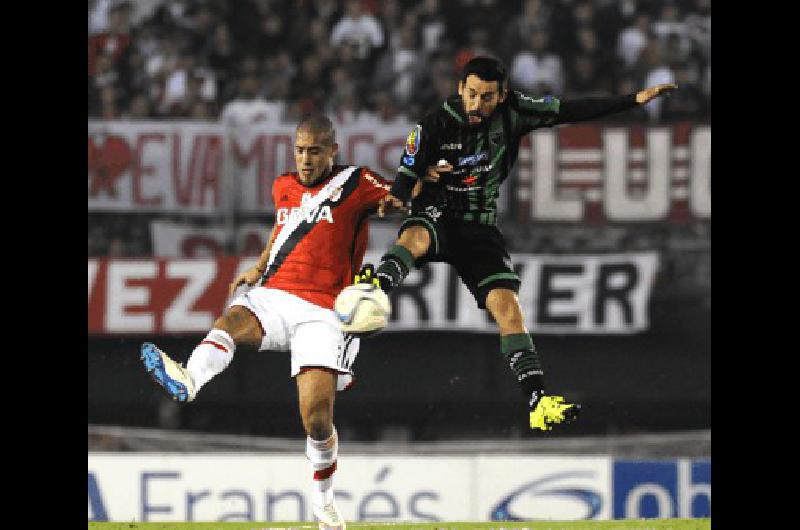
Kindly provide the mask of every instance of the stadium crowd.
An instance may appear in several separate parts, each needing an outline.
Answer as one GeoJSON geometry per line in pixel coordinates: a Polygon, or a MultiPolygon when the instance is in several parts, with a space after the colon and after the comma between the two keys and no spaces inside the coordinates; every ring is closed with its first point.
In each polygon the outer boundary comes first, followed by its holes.
{"type": "Polygon", "coordinates": [[[322,110],[343,123],[369,112],[388,120],[400,115],[414,121],[454,92],[454,82],[461,65],[478,53],[501,58],[509,67],[512,87],[535,94],[551,93],[564,98],[627,93],[658,83],[676,82],[682,89],[661,103],[625,115],[630,120],[657,122],[711,118],[710,0],[298,0],[290,3],[279,0],[154,0],[144,1],[94,0],[89,2],[88,71],[89,118],[107,119],[160,119],[237,120],[237,101],[260,102],[264,120],[293,122],[310,110],[322,110]]]}
{"type": "MultiPolygon", "coordinates": [[[[669,98],[614,116],[613,120],[655,124],[676,120],[711,121],[710,0],[298,0],[291,2],[276,0],[138,0],[94,0],[89,2],[89,67],[88,88],[89,118],[107,120],[179,119],[218,120],[233,124],[257,116],[266,122],[294,122],[310,110],[321,110],[342,124],[369,113],[387,121],[400,117],[413,122],[454,92],[459,67],[476,54],[495,55],[508,65],[512,87],[534,94],[552,93],[563,98],[622,94],[659,83],[676,82],[681,88],[669,98]]],[[[521,225],[500,218],[501,227],[513,252],[552,253],[660,250],[665,261],[664,274],[695,289],[709,290],[710,224],[700,221],[684,225],[654,224],[620,227],[521,225]]],[[[153,215],[136,212],[90,211],[89,216],[89,256],[129,257],[154,255],[150,227],[153,215]]],[[[214,221],[176,213],[156,217],[196,225],[214,221]]]]}

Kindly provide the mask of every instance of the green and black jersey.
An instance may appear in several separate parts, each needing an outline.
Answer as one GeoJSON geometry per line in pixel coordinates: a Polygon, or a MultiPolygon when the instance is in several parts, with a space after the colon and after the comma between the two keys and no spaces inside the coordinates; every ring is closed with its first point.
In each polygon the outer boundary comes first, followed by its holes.
{"type": "Polygon", "coordinates": [[[499,187],[508,176],[517,157],[522,136],[538,128],[576,121],[581,121],[624,110],[636,105],[635,95],[609,98],[593,98],[563,102],[553,96],[531,97],[516,91],[509,91],[508,97],[489,118],[476,125],[469,124],[464,112],[460,96],[448,98],[440,109],[424,117],[409,134],[396,179],[391,191],[392,195],[404,201],[408,200],[416,180],[425,177],[427,167],[434,166],[442,159],[453,165],[453,172],[443,172],[439,183],[426,182],[421,193],[412,206],[416,209],[431,205],[436,207],[445,218],[490,225],[496,224],[499,187]]]}

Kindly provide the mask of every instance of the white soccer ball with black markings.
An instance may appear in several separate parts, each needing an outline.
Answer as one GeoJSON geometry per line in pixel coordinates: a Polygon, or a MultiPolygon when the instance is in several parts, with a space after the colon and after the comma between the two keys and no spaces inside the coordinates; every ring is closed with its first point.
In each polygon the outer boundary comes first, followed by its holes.
{"type": "Polygon", "coordinates": [[[391,311],[389,299],[383,290],[372,284],[363,283],[350,285],[341,291],[335,300],[334,309],[344,332],[361,337],[369,336],[377,333],[387,326],[391,311]]]}

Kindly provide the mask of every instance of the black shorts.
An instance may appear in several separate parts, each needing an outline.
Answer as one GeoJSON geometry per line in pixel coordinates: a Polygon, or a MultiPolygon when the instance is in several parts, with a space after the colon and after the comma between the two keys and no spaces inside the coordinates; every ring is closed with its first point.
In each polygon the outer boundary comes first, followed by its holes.
{"type": "Polygon", "coordinates": [[[488,293],[495,288],[506,288],[518,293],[520,285],[520,279],[510,266],[510,259],[503,236],[496,226],[465,222],[436,215],[437,211],[416,211],[409,215],[403,222],[400,228],[400,233],[410,226],[424,226],[431,236],[431,243],[427,253],[415,261],[415,265],[418,269],[427,262],[445,262],[454,266],[459,276],[475,298],[479,308],[484,309],[488,293]]]}

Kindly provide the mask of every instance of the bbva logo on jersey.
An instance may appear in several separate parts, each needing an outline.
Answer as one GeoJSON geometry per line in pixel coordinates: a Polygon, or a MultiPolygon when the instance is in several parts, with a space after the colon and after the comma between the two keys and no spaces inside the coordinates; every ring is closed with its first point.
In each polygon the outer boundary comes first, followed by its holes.
{"type": "Polygon", "coordinates": [[[304,220],[309,223],[318,223],[324,220],[330,223],[334,223],[331,207],[327,204],[307,211],[304,207],[281,208],[276,211],[276,220],[277,224],[282,225],[294,220],[304,220]]]}
{"type": "Polygon", "coordinates": [[[311,209],[306,208],[305,205],[299,207],[285,208],[279,208],[276,213],[276,220],[277,224],[282,225],[292,221],[304,221],[308,223],[318,223],[324,220],[332,224],[334,221],[330,205],[324,205],[311,209]]]}

